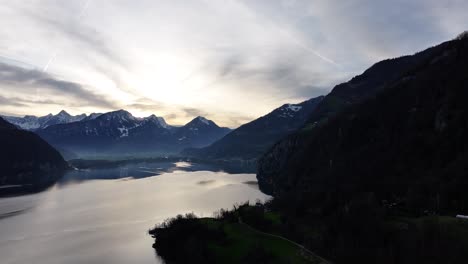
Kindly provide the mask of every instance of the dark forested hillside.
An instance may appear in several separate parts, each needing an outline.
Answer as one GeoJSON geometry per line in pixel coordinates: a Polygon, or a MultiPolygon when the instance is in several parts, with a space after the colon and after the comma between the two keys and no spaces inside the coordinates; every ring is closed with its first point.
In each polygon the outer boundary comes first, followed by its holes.
{"type": "Polygon", "coordinates": [[[448,43],[445,43],[428,49],[410,56],[405,56],[381,61],[375,64],[360,75],[353,78],[349,81],[338,85],[330,92],[311,114],[308,119],[308,125],[312,126],[317,123],[324,122],[347,107],[360,102],[379,92],[388,85],[394,82],[419,65],[423,64],[430,58],[444,50],[448,43]]]}
{"type": "Polygon", "coordinates": [[[53,181],[61,171],[65,170],[68,166],[59,153],[46,142],[34,133],[18,129],[0,117],[0,185],[33,184],[38,184],[53,181]]]}
{"type": "MultiPolygon", "coordinates": [[[[455,50],[463,50],[462,40],[445,43],[412,56],[407,56],[378,63],[361,75],[354,78],[349,82],[336,86],[333,90],[322,102],[312,114],[306,127],[297,133],[280,141],[264,156],[260,165],[260,179],[267,178],[279,176],[283,170],[288,170],[297,166],[289,166],[289,162],[296,162],[298,157],[306,157],[304,152],[319,156],[325,167],[334,169],[340,166],[334,158],[328,156],[331,152],[332,146],[341,147],[346,146],[351,147],[352,141],[345,138],[347,129],[354,131],[358,129],[364,130],[353,135],[363,142],[377,144],[376,137],[378,136],[386,140],[390,140],[389,136],[397,129],[401,134],[410,132],[403,124],[414,127],[419,125],[420,118],[424,117],[426,122],[432,122],[433,113],[425,112],[429,109],[419,107],[423,104],[432,104],[432,110],[437,109],[442,103],[449,104],[441,91],[453,93],[454,87],[449,87],[444,84],[455,77],[456,71],[449,72],[447,67],[444,63],[460,71],[458,77],[465,78],[465,74],[462,67],[463,59],[454,56],[455,50]],[[388,112],[395,122],[394,127],[385,123],[385,127],[377,127],[381,130],[373,130],[375,124],[361,121],[364,116],[371,116],[380,123],[389,122],[382,115],[388,112]],[[320,146],[326,145],[328,149],[319,155],[320,149],[313,149],[318,146],[309,145],[311,140],[322,142],[320,146]],[[429,82],[421,83],[429,78],[444,79],[433,83],[429,82]],[[434,98],[433,102],[422,96],[428,93],[434,98]],[[365,84],[366,89],[356,89],[358,83],[365,84]],[[397,116],[398,111],[405,111],[406,115],[397,116]],[[330,101],[348,102],[334,105],[330,101]],[[339,130],[331,133],[332,127],[339,130]],[[339,138],[332,138],[338,132],[339,138]],[[378,75],[383,80],[377,81],[378,75]],[[332,108],[336,110],[324,110],[332,108]],[[345,122],[350,126],[344,126],[345,122]]],[[[315,158],[307,156],[308,160],[316,161],[315,158]]],[[[393,142],[387,146],[395,147],[393,142]]],[[[341,153],[338,149],[332,153],[341,153]]]]}
{"type": "Polygon", "coordinates": [[[244,125],[236,129],[221,139],[215,142],[211,145],[207,147],[199,149],[187,149],[184,153],[191,156],[208,159],[235,159],[244,160],[255,159],[259,157],[278,140],[287,135],[294,132],[305,124],[309,115],[313,112],[316,107],[322,100],[324,96],[320,96],[306,101],[296,105],[286,104],[274,110],[270,113],[244,125]]]}
{"type": "Polygon", "coordinates": [[[289,218],[290,224],[301,225],[297,219],[309,219],[305,226],[316,230],[315,236],[307,236],[296,229],[295,234],[324,255],[340,263],[456,263],[466,260],[468,247],[467,223],[452,217],[458,214],[468,214],[468,103],[468,37],[450,41],[404,60],[416,60],[407,67],[401,67],[401,59],[387,61],[388,76],[393,76],[382,83],[377,92],[366,92],[366,97],[355,96],[354,82],[366,83],[372,68],[350,82],[336,87],[311,116],[309,126],[276,144],[259,162],[258,178],[261,189],[274,195],[289,218]],[[325,110],[338,94],[346,94],[346,98],[363,98],[347,104],[339,100],[338,111],[325,110]]]}
{"type": "MultiPolygon", "coordinates": [[[[353,78],[349,81],[335,86],[331,92],[318,104],[315,110],[311,112],[304,127],[300,132],[292,134],[282,139],[273,146],[262,161],[260,165],[260,180],[265,179],[264,183],[270,182],[269,178],[270,173],[278,175],[280,171],[287,167],[286,164],[294,152],[304,149],[304,144],[303,140],[307,139],[315,132],[316,128],[328,122],[329,119],[348,109],[348,107],[358,104],[369,98],[374,96],[388,86],[404,76],[410,71],[426,63],[433,57],[444,51],[450,41],[428,49],[410,56],[405,56],[397,58],[384,60],[375,64],[360,75],[353,78]]],[[[265,192],[271,192],[271,184],[265,184],[261,186],[265,192]]]]}

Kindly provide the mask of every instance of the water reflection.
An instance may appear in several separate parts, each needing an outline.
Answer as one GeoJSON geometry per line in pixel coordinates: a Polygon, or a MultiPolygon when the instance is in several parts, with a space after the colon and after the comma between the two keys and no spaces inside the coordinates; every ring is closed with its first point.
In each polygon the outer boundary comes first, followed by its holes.
{"type": "Polygon", "coordinates": [[[0,185],[0,197],[17,196],[41,192],[53,186],[58,187],[64,186],[71,183],[76,183],[91,180],[103,180],[120,179],[124,180],[135,179],[158,176],[164,173],[169,173],[179,171],[191,172],[198,171],[225,172],[233,174],[244,173],[255,173],[255,166],[252,164],[247,164],[227,162],[221,163],[192,162],[176,159],[158,158],[160,159],[124,160],[113,161],[111,160],[75,160],[69,161],[73,169],[60,173],[56,173],[47,177],[41,176],[37,176],[38,179],[43,179],[34,183],[11,185],[0,185]]]}
{"type": "Polygon", "coordinates": [[[237,173],[247,173],[252,171],[250,167],[248,168],[240,166],[228,166],[214,164],[198,163],[182,161],[174,162],[126,162],[122,164],[111,164],[108,166],[91,166],[91,169],[76,169],[67,172],[58,183],[61,185],[74,182],[97,179],[124,179],[128,178],[137,179],[156,176],[160,175],[164,173],[169,173],[179,171],[191,172],[198,171],[224,172],[237,173]]]}
{"type": "Polygon", "coordinates": [[[255,174],[230,174],[222,172],[198,171],[190,171],[202,165],[179,166],[175,164],[148,164],[135,164],[117,169],[118,174],[111,176],[114,171],[109,168],[99,172],[92,170],[87,171],[87,177],[84,181],[78,177],[84,171],[74,172],[62,179],[60,183],[41,193],[0,199],[0,215],[5,215],[0,220],[0,253],[2,263],[118,263],[161,263],[151,246],[153,241],[147,232],[154,224],[181,213],[193,212],[201,216],[209,216],[221,208],[231,208],[233,204],[259,199],[263,200],[269,198],[251,185],[255,180],[255,174]],[[148,177],[147,171],[161,171],[158,177],[148,177]],[[164,169],[174,171],[164,173],[164,169]]]}
{"type": "Polygon", "coordinates": [[[169,173],[179,171],[186,171],[184,172],[198,171],[224,172],[224,169],[218,166],[198,163],[178,162],[140,162],[136,163],[129,163],[113,167],[109,167],[88,169],[78,169],[69,171],[59,180],[58,184],[60,185],[82,181],[91,180],[96,180],[123,179],[127,178],[138,179],[157,176],[165,173],[169,173]]]}

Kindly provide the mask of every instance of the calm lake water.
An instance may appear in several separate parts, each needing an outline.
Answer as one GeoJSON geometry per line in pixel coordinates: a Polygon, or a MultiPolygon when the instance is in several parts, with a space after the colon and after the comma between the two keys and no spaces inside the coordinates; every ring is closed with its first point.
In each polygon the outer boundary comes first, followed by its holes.
{"type": "Polygon", "coordinates": [[[258,199],[263,201],[270,198],[260,192],[254,183],[256,179],[254,174],[230,174],[213,169],[196,171],[204,167],[186,163],[169,164],[140,164],[110,169],[91,170],[79,172],[71,172],[59,183],[47,190],[37,194],[6,198],[0,198],[0,260],[1,264],[16,263],[56,264],[69,263],[163,263],[152,248],[153,239],[146,233],[154,224],[181,213],[193,212],[200,216],[209,216],[221,208],[231,208],[234,204],[249,200],[253,202],[258,199]]]}

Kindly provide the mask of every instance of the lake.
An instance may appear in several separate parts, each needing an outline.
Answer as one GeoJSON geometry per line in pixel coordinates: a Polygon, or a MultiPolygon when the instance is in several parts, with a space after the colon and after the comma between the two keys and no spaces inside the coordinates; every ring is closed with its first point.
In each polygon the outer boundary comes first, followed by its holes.
{"type": "Polygon", "coordinates": [[[264,201],[270,197],[258,191],[255,174],[230,174],[214,168],[206,169],[203,165],[184,163],[159,163],[126,165],[122,167],[69,172],[61,181],[45,191],[35,194],[0,199],[0,249],[1,263],[34,263],[38,264],[87,263],[163,263],[152,247],[153,240],[146,232],[155,224],[181,213],[193,212],[200,216],[210,216],[221,208],[230,208],[235,204],[249,200],[254,202],[258,199],[264,201]]]}

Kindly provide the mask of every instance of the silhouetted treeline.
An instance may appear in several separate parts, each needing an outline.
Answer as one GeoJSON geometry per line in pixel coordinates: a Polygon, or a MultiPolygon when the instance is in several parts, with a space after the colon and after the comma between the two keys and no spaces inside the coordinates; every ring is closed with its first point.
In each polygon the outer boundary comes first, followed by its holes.
{"type": "MultiPolygon", "coordinates": [[[[215,218],[198,218],[193,214],[179,215],[165,221],[148,232],[156,239],[153,245],[159,255],[168,263],[233,263],[233,258],[239,258],[244,263],[282,263],[269,252],[259,243],[255,243],[247,248],[245,252],[226,252],[224,251],[238,241],[232,241],[232,225],[239,225],[239,219],[243,217],[249,221],[255,218],[257,221],[264,221],[263,214],[250,214],[255,211],[247,203],[232,210],[220,210],[215,218]]],[[[246,246],[241,242],[241,246],[246,246]]]]}

